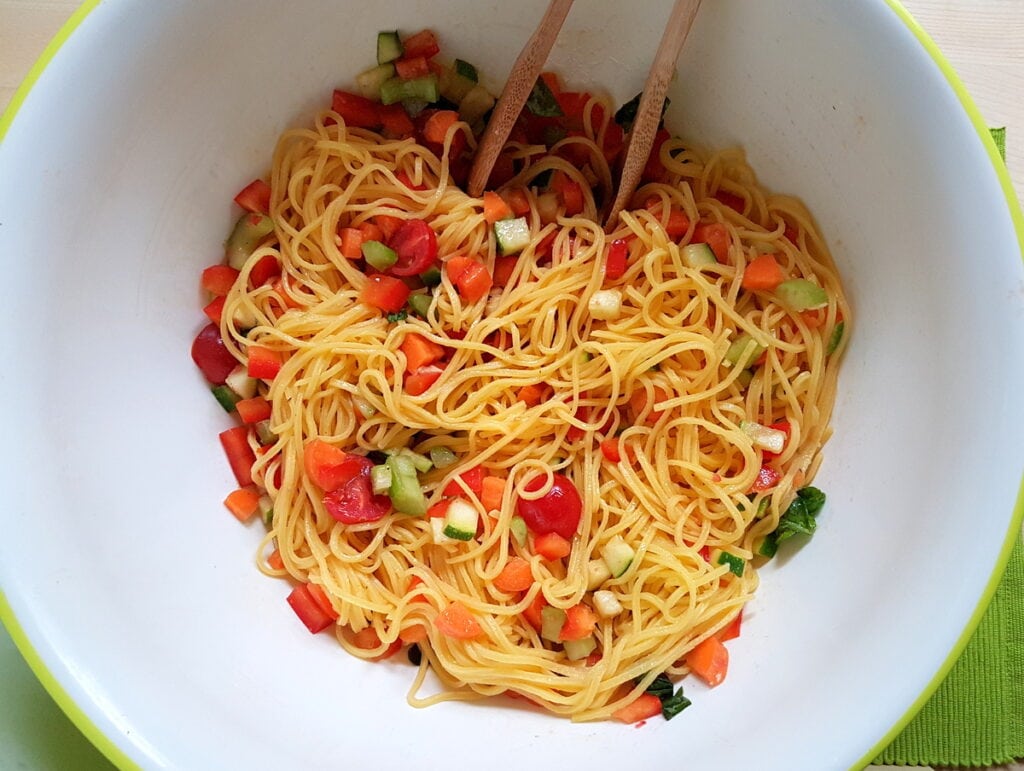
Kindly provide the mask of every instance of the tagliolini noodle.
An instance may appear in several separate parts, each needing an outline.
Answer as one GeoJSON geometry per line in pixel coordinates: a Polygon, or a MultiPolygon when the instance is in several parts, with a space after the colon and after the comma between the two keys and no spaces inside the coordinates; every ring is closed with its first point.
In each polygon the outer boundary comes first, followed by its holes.
{"type": "Polygon", "coordinates": [[[416,706],[510,692],[526,696],[552,712],[579,720],[603,719],[638,696],[657,673],[685,674],[685,652],[725,627],[751,598],[758,581],[753,562],[758,545],[817,469],[833,405],[839,356],[826,353],[837,322],[850,326],[850,311],[826,247],[805,207],[796,199],[764,192],[739,150],[704,154],[673,138],[660,151],[672,183],[645,185],[612,234],[601,230],[591,185],[607,196],[613,178],[597,147],[605,125],[591,125],[598,111],[586,110],[586,136],[566,139],[591,149],[596,181],[541,147],[514,145],[516,156],[528,163],[512,183],[524,185],[553,168],[582,182],[584,213],[545,225],[538,214],[536,189],[529,190],[531,242],[519,255],[511,280],[480,303],[464,303],[446,275],[437,289],[429,317],[392,323],[357,299],[367,276],[341,254],[337,232],[381,214],[431,220],[441,256],[474,255],[493,270],[496,244],[480,203],[453,185],[446,162],[410,139],[389,141],[370,131],[346,128],[336,113],[323,112],[312,128],[287,131],[273,157],[271,214],[277,230],[249,259],[225,306],[222,336],[241,361],[254,341],[287,355],[284,366],[269,388],[275,443],[258,452],[253,477],[273,499],[274,519],[258,561],[263,572],[321,585],[339,615],[338,640],[354,655],[373,659],[402,637],[422,638],[423,661],[408,700],[416,706]],[[315,437],[357,453],[400,447],[453,449],[460,462],[421,477],[431,503],[458,474],[476,465],[508,478],[500,511],[482,516],[482,534],[467,543],[435,545],[428,519],[394,514],[362,526],[340,524],[323,508],[322,493],[303,473],[303,446],[315,437]],[[541,591],[550,605],[568,609],[587,595],[586,566],[616,534],[635,546],[636,558],[624,576],[606,582],[626,610],[597,624],[599,661],[570,661],[556,646],[546,645],[522,615],[541,591]],[[568,559],[548,562],[519,546],[508,529],[527,478],[556,471],[569,475],[583,496],[584,513],[568,559]],[[770,251],[788,276],[807,278],[826,289],[830,303],[815,314],[790,312],[767,294],[741,289],[742,266],[770,251]],[[667,238],[653,198],[683,210],[690,222],[684,245],[699,221],[724,223],[730,236],[729,261],[696,269],[685,266],[680,245],[667,238]],[[414,331],[454,352],[440,380],[418,397],[403,392],[401,340],[414,331]],[[769,491],[752,494],[762,459],[739,423],[785,419],[791,424],[791,436],[776,463],[782,479],[769,491]],[[587,311],[590,297],[605,286],[604,261],[611,241],[629,238],[620,317],[600,322],[587,311]],[[485,633],[475,640],[450,639],[433,627],[439,610],[457,599],[477,618],[485,633]],[[525,595],[502,593],[492,583],[511,555],[528,558],[537,581],[525,595]],[[743,333],[767,347],[762,365],[748,370],[726,364],[727,349],[743,333]],[[246,289],[248,272],[269,253],[284,266],[281,285],[246,289]],[[742,577],[706,558],[714,548],[747,560],[742,577]],[[547,385],[548,397],[532,408],[516,398],[523,385],[547,385]],[[618,434],[623,463],[603,459],[598,442],[618,434]],[[444,685],[438,694],[419,696],[428,666],[444,685]],[[380,645],[363,650],[351,638],[366,627],[375,630],[380,645]],[[536,259],[538,244],[555,232],[550,262],[536,259]],[[285,567],[275,571],[265,560],[274,543],[285,567]],[[423,191],[415,191],[395,177],[400,170],[423,191]]]}

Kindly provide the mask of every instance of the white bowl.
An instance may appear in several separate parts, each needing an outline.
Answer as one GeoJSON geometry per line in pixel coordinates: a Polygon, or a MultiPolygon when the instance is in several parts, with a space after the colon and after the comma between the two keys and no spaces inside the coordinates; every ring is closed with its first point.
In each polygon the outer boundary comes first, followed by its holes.
{"type": "MultiPolygon", "coordinates": [[[[841,376],[833,438],[817,482],[830,496],[817,536],[793,557],[770,566],[734,645],[728,682],[714,691],[689,686],[696,705],[671,723],[653,722],[641,731],[617,724],[577,724],[504,706],[449,704],[417,712],[404,703],[411,667],[361,664],[327,638],[311,638],[285,609],[286,583],[260,578],[251,561],[259,526],[246,531],[219,503],[232,481],[214,434],[227,424],[188,358],[189,343],[199,325],[198,271],[218,259],[235,191],[266,168],[278,132],[305,119],[372,59],[376,30],[436,28],[447,53],[473,61],[494,78],[503,76],[545,3],[211,0],[186,3],[92,2],[19,110],[0,146],[0,251],[7,263],[0,317],[8,333],[0,390],[6,409],[0,576],[2,618],[44,683],[87,734],[120,766],[257,768],[378,767],[457,768],[484,763],[493,768],[632,767],[831,769],[865,764],[921,703],[953,661],[991,595],[1020,523],[1024,350],[1020,213],[984,125],[937,52],[895,3],[725,0],[704,3],[672,90],[671,126],[706,145],[743,145],[766,186],[802,195],[830,240],[858,318],[841,376]]],[[[639,12],[627,3],[577,3],[550,61],[571,82],[605,86],[620,101],[639,90],[671,2],[663,0],[639,12]]]]}

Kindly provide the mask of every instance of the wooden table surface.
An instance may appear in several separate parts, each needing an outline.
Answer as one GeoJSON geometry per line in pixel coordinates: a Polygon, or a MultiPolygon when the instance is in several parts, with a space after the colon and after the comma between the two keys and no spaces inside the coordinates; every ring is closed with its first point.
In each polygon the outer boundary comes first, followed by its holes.
{"type": "MultiPolygon", "coordinates": [[[[904,0],[904,5],[932,37],[962,79],[989,125],[1010,128],[1006,162],[1019,197],[1024,195],[1024,142],[1016,142],[1024,130],[1024,0],[904,0]]],[[[3,709],[0,713],[0,768],[18,768],[35,771],[63,769],[109,769],[109,765],[76,730],[46,694],[19,657],[5,631],[0,626],[0,680],[4,685],[3,709]]],[[[0,0],[0,110],[4,109],[35,59],[79,4],[65,0],[0,0]]],[[[1001,767],[1001,771],[1024,771],[1024,762],[1001,767]]]]}

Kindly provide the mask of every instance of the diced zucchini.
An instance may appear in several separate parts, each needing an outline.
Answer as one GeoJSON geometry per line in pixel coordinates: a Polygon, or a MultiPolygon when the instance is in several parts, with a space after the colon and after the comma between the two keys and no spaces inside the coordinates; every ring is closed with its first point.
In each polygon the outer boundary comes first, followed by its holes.
{"type": "Polygon", "coordinates": [[[265,494],[259,498],[258,511],[260,512],[261,518],[266,528],[272,527],[274,514],[273,509],[273,502],[269,496],[265,494]]]}
{"type": "Polygon", "coordinates": [[[421,473],[425,473],[431,470],[434,466],[432,460],[425,455],[416,452],[408,448],[401,448],[397,454],[408,458],[417,472],[421,473]]]}
{"type": "Polygon", "coordinates": [[[371,473],[371,481],[373,493],[377,495],[386,494],[390,491],[392,476],[391,468],[385,464],[372,466],[371,473]]]}
{"type": "Polygon", "coordinates": [[[527,526],[524,519],[520,516],[516,515],[511,518],[509,528],[512,535],[520,547],[524,546],[527,540],[527,526]]]}
{"type": "Polygon", "coordinates": [[[729,552],[719,549],[714,549],[711,554],[712,564],[727,565],[730,571],[737,576],[742,577],[744,571],[745,561],[742,557],[734,555],[729,552]]]}
{"type": "Polygon", "coordinates": [[[567,620],[567,615],[564,610],[548,605],[541,610],[541,620],[542,624],[541,633],[541,637],[552,642],[558,642],[560,633],[567,620]]]}
{"type": "Polygon", "coordinates": [[[446,468],[452,465],[457,461],[457,457],[453,451],[446,447],[432,447],[429,452],[430,459],[434,467],[438,469],[446,468]]]}
{"type": "Polygon", "coordinates": [[[254,427],[257,438],[259,442],[262,446],[266,446],[272,444],[277,440],[277,436],[271,428],[271,422],[269,419],[257,422],[254,427]]]}
{"type": "Polygon", "coordinates": [[[798,312],[817,309],[826,306],[829,300],[827,292],[821,287],[806,279],[799,278],[784,281],[775,289],[775,295],[784,306],[793,311],[798,312]]]}
{"type": "Polygon", "coordinates": [[[624,608],[613,591],[607,590],[600,590],[593,593],[593,598],[594,604],[597,614],[603,618],[611,618],[623,612],[624,608]]]}
{"type": "Polygon", "coordinates": [[[588,590],[592,591],[596,589],[600,586],[612,576],[611,570],[603,559],[595,559],[589,561],[587,565],[587,574],[588,590]]]}
{"type": "Polygon", "coordinates": [[[748,333],[741,333],[730,346],[725,355],[723,363],[741,369],[748,369],[768,348],[759,344],[748,333]]]}
{"type": "Polygon", "coordinates": [[[431,103],[437,102],[440,97],[438,77],[432,73],[427,76],[406,80],[396,77],[390,78],[381,85],[380,94],[381,101],[385,106],[410,99],[419,99],[431,103]]]}
{"type": "Polygon", "coordinates": [[[476,84],[459,103],[459,114],[461,119],[471,125],[483,117],[494,105],[496,99],[482,86],[476,84]]]}
{"type": "Polygon", "coordinates": [[[429,519],[430,523],[433,543],[437,545],[455,544],[459,543],[444,534],[445,522],[444,517],[434,517],[429,519]]]}
{"type": "Polygon", "coordinates": [[[432,266],[422,273],[420,274],[420,278],[426,286],[433,287],[440,284],[442,278],[440,269],[436,266],[432,266]]]}
{"type": "Polygon", "coordinates": [[[363,256],[367,263],[379,271],[384,271],[396,264],[398,258],[396,252],[381,242],[374,240],[370,240],[362,243],[361,248],[363,256]]]}
{"type": "Polygon", "coordinates": [[[241,270],[249,257],[258,246],[261,241],[274,230],[274,224],[270,217],[259,213],[246,213],[237,222],[226,243],[225,251],[228,264],[236,270],[241,270]]]}
{"type": "Polygon", "coordinates": [[[588,310],[594,319],[607,321],[616,319],[621,315],[622,293],[617,289],[603,289],[595,291],[588,302],[588,310]]]}
{"type": "Polygon", "coordinates": [[[764,450],[777,454],[781,453],[785,445],[787,435],[782,431],[764,426],[756,422],[743,420],[740,424],[740,429],[750,437],[754,446],[764,450]]]}
{"type": "Polygon", "coordinates": [[[826,349],[826,355],[831,355],[837,350],[842,340],[845,329],[845,321],[839,321],[835,326],[830,336],[826,349]]]}
{"type": "Polygon", "coordinates": [[[475,66],[461,59],[455,59],[453,67],[455,73],[475,83],[479,81],[478,73],[475,66]]]}
{"type": "Polygon", "coordinates": [[[742,388],[746,388],[750,386],[754,376],[754,373],[749,369],[743,369],[736,378],[736,383],[742,388]]]}
{"type": "Polygon", "coordinates": [[[716,264],[718,263],[713,251],[707,243],[700,243],[698,244],[690,244],[682,248],[680,253],[684,264],[688,267],[698,269],[704,266],[716,264]]]}
{"type": "Polygon", "coordinates": [[[433,299],[433,295],[429,293],[414,293],[409,296],[408,303],[414,312],[425,319],[428,315],[433,299]]]}
{"type": "Polygon", "coordinates": [[[403,51],[401,40],[397,31],[383,31],[378,33],[377,40],[377,60],[379,65],[391,62],[402,57],[403,51]]]}
{"type": "Polygon", "coordinates": [[[369,69],[362,72],[356,76],[356,82],[359,93],[364,97],[375,101],[379,99],[380,91],[382,84],[389,79],[395,76],[395,68],[393,64],[389,63],[385,63],[369,69]]]}
{"type": "Polygon", "coordinates": [[[766,535],[763,539],[758,549],[757,553],[761,556],[771,559],[777,553],[778,541],[774,532],[766,535]]]}
{"type": "Polygon", "coordinates": [[[563,645],[566,655],[569,660],[576,661],[585,659],[596,649],[597,645],[593,635],[579,640],[566,640],[563,645]]]}
{"type": "Polygon", "coordinates": [[[476,81],[469,79],[454,71],[446,71],[442,75],[439,81],[439,87],[441,96],[453,103],[459,105],[466,95],[476,87],[476,81]]]}
{"type": "Polygon", "coordinates": [[[513,219],[501,220],[494,223],[494,230],[499,252],[503,255],[508,255],[520,252],[530,243],[531,239],[529,224],[525,216],[513,219]]]}
{"type": "Polygon", "coordinates": [[[234,391],[225,385],[221,385],[211,389],[215,398],[224,410],[229,413],[234,412],[236,404],[239,398],[234,391]]]}
{"type": "Polygon", "coordinates": [[[258,383],[257,379],[249,377],[247,369],[245,365],[239,365],[231,371],[225,380],[225,384],[241,399],[246,399],[254,397],[257,391],[258,383]]]}
{"type": "Polygon", "coordinates": [[[476,534],[479,516],[478,512],[475,507],[465,500],[458,498],[453,498],[449,504],[444,519],[444,535],[455,540],[468,541],[474,538],[476,534]]]}
{"type": "Polygon", "coordinates": [[[635,551],[624,540],[621,536],[616,535],[601,548],[601,555],[613,578],[617,578],[623,575],[629,568],[635,556],[635,551]]]}
{"type": "Polygon", "coordinates": [[[423,516],[427,510],[427,502],[420,484],[416,476],[415,468],[409,460],[399,455],[394,455],[387,458],[386,464],[391,473],[391,480],[388,493],[394,507],[399,512],[414,516],[423,516]]]}

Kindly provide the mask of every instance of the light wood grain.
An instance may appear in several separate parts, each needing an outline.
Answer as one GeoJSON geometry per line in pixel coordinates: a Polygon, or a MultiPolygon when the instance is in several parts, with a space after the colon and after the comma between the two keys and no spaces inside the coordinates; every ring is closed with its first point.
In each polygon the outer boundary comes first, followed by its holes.
{"type": "MultiPolygon", "coordinates": [[[[1009,127],[1007,163],[1018,196],[1024,189],[1024,138],[1024,65],[1024,0],[985,0],[979,3],[971,0],[904,0],[904,4],[936,42],[967,87],[989,125],[1009,127]]],[[[78,2],[66,0],[0,0],[0,109],[5,108],[19,85],[49,41],[78,6],[78,2]]],[[[7,655],[0,662],[0,682],[10,682],[10,667],[25,667],[15,655],[7,655]]],[[[12,758],[24,757],[14,748],[0,746],[0,767],[12,758]]],[[[18,713],[19,705],[5,702],[0,714],[1,721],[5,711],[18,713]]],[[[1005,771],[1024,771],[1024,762],[1001,767],[1005,771]]],[[[68,722],[65,731],[75,731],[68,722]]],[[[898,767],[876,767],[895,771],[898,767]]]]}

